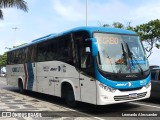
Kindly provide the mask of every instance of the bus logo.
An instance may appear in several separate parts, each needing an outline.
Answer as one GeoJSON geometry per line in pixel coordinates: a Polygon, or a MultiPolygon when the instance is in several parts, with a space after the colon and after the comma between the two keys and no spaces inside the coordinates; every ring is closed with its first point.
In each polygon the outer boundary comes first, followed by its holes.
{"type": "Polygon", "coordinates": [[[126,86],[128,84],[126,83],[120,83],[115,86],[126,86]]]}
{"type": "Polygon", "coordinates": [[[132,85],[131,82],[128,82],[128,86],[130,87],[132,85]]]}

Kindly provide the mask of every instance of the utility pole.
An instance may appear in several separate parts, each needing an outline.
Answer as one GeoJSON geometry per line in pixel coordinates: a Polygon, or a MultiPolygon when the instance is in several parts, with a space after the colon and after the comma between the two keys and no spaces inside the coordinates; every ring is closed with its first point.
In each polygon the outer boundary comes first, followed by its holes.
{"type": "Polygon", "coordinates": [[[15,43],[16,35],[16,31],[18,28],[19,27],[15,27],[11,29],[15,30],[15,37],[13,41],[13,49],[15,47],[15,43]]]}
{"type": "Polygon", "coordinates": [[[88,0],[86,0],[86,25],[87,27],[88,17],[88,0]]]}

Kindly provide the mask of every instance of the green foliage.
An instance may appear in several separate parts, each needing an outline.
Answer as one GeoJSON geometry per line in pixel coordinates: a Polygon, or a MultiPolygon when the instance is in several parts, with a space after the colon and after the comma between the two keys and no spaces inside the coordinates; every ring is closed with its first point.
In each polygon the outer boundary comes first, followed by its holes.
{"type": "Polygon", "coordinates": [[[2,54],[4,55],[0,55],[0,66],[6,66],[7,62],[7,53],[2,54]]]}
{"type": "Polygon", "coordinates": [[[160,37],[160,20],[156,19],[157,20],[153,20],[145,24],[140,25],[135,28],[134,30],[140,35],[142,40],[152,40],[152,41],[156,39],[158,40],[160,37]]]}
{"type": "Polygon", "coordinates": [[[124,28],[124,25],[122,23],[118,22],[114,22],[112,25],[106,24],[102,25],[102,27],[109,27],[120,28],[124,28]]]}
{"type": "Polygon", "coordinates": [[[4,8],[11,8],[16,7],[18,9],[22,10],[26,12],[28,11],[27,2],[26,2],[22,0],[0,0],[0,19],[3,19],[3,13],[1,9],[4,8]]]}
{"type": "Polygon", "coordinates": [[[160,48],[160,42],[159,44],[157,43],[155,45],[159,50],[160,48]]]}
{"type": "Polygon", "coordinates": [[[157,47],[159,50],[160,46],[160,20],[158,19],[154,20],[152,20],[149,22],[135,27],[134,30],[135,31],[136,31],[141,38],[141,40],[147,43],[148,44],[146,48],[145,48],[147,52],[149,52],[148,58],[151,54],[152,53],[152,49],[155,47],[157,47]]]}
{"type": "MultiPolygon", "coordinates": [[[[2,54],[4,55],[0,55],[0,67],[5,66],[6,66],[7,62],[7,53],[2,54]]],[[[14,48],[22,46],[28,43],[26,43],[19,45],[14,47],[14,48]]]]}
{"type": "Polygon", "coordinates": [[[125,26],[121,23],[119,22],[114,22],[112,25],[113,27],[118,28],[123,28],[123,30],[125,26]]]}
{"type": "Polygon", "coordinates": [[[110,27],[110,25],[109,24],[105,24],[101,27],[110,27]]]}
{"type": "Polygon", "coordinates": [[[126,28],[127,30],[131,30],[134,31],[134,27],[132,26],[127,26],[126,28]]]}

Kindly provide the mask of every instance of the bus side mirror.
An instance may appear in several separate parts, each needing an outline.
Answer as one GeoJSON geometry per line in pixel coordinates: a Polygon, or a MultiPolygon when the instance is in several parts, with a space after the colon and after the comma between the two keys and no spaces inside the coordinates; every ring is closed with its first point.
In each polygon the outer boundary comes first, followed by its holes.
{"type": "Polygon", "coordinates": [[[97,56],[98,54],[98,47],[97,40],[94,38],[91,39],[92,43],[91,41],[92,45],[92,56],[97,56]]]}

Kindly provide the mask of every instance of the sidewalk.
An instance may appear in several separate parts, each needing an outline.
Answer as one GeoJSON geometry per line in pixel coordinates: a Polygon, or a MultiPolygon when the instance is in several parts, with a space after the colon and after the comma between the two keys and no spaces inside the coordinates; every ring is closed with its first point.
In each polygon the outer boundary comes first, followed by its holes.
{"type": "Polygon", "coordinates": [[[5,89],[0,89],[0,119],[7,120],[47,120],[57,119],[62,120],[86,120],[86,119],[90,120],[94,119],[85,114],[69,109],[61,106],[43,101],[27,96],[17,93],[11,91],[3,90],[5,89]],[[12,118],[8,117],[3,117],[5,116],[9,116],[5,114],[8,114],[13,117],[12,118]],[[37,114],[37,116],[31,117],[28,116],[33,116],[31,115],[36,114],[37,114]]]}

